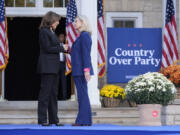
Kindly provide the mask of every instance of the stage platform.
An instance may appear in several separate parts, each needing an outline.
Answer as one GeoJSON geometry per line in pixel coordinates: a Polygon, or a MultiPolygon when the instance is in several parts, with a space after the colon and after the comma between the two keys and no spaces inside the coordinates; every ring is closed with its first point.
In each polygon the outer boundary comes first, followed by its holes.
{"type": "Polygon", "coordinates": [[[180,126],[125,126],[106,124],[95,124],[89,127],[73,127],[70,125],[66,125],[62,127],[58,127],[54,125],[47,127],[43,127],[39,125],[34,124],[32,125],[13,125],[9,124],[7,125],[0,125],[0,135],[180,135],[180,126]]]}

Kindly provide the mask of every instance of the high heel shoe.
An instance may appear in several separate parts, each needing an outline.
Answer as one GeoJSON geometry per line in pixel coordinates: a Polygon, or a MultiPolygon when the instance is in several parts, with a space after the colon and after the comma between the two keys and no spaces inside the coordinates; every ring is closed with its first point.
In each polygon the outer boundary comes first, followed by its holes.
{"type": "Polygon", "coordinates": [[[54,124],[57,126],[64,126],[64,124],[58,123],[54,124]]]}
{"type": "Polygon", "coordinates": [[[72,126],[81,126],[81,124],[73,123],[72,126]]]}
{"type": "Polygon", "coordinates": [[[39,125],[44,126],[50,126],[50,124],[48,123],[42,123],[39,125]]]}
{"type": "Polygon", "coordinates": [[[72,124],[72,126],[91,126],[93,124],[79,124],[76,123],[72,124]]]}

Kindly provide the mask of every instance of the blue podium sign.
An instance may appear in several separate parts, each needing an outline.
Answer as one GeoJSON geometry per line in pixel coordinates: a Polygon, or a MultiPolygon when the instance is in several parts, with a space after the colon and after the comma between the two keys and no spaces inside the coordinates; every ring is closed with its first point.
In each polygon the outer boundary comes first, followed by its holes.
{"type": "Polygon", "coordinates": [[[108,39],[108,69],[107,71],[108,83],[126,83],[133,78],[141,74],[143,74],[147,72],[154,72],[159,71],[161,66],[162,48],[162,32],[161,28],[109,28],[107,29],[108,39]]]}

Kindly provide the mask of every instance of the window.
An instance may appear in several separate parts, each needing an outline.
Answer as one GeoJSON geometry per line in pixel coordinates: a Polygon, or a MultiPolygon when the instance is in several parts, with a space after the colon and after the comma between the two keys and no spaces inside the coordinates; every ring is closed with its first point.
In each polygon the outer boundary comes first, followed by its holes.
{"type": "Polygon", "coordinates": [[[107,12],[106,17],[107,18],[106,21],[106,26],[108,27],[123,28],[129,28],[142,27],[142,13],[138,12],[107,12]]]}
{"type": "Polygon", "coordinates": [[[25,1],[23,0],[15,0],[15,7],[25,7],[25,1]]]}
{"type": "Polygon", "coordinates": [[[67,5],[67,0],[54,0],[54,4],[55,2],[54,7],[66,7],[67,5]]]}
{"type": "Polygon", "coordinates": [[[131,20],[114,20],[113,24],[114,22],[114,25],[113,26],[117,28],[119,27],[120,28],[134,28],[135,26],[135,21],[131,20]]]}
{"type": "MultiPolygon", "coordinates": [[[[37,2],[37,0],[6,0],[6,6],[9,7],[35,7],[37,2]]],[[[43,0],[42,3],[43,1],[43,6],[46,7],[66,7],[67,3],[67,0],[43,0]]]]}
{"type": "Polygon", "coordinates": [[[53,5],[53,0],[44,0],[43,3],[44,7],[52,7],[53,5]]]}
{"type": "Polygon", "coordinates": [[[43,2],[44,6],[45,7],[66,7],[67,3],[67,0],[44,0],[44,4],[43,2]]]}
{"type": "Polygon", "coordinates": [[[35,0],[6,0],[6,6],[9,7],[35,7],[35,0]]]}
{"type": "Polygon", "coordinates": [[[15,0],[6,0],[6,6],[11,7],[13,7],[14,3],[13,1],[15,0]]]}
{"type": "Polygon", "coordinates": [[[35,0],[26,0],[26,7],[35,7],[35,0]]]}

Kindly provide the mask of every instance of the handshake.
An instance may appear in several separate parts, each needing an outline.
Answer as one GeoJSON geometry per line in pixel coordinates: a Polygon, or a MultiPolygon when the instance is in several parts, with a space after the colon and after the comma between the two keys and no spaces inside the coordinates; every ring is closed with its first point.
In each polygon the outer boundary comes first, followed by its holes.
{"type": "Polygon", "coordinates": [[[62,45],[65,51],[68,52],[69,48],[68,44],[64,44],[62,45]]]}

